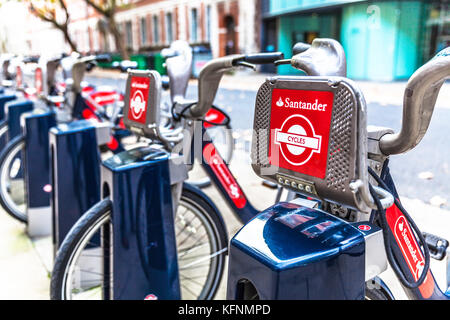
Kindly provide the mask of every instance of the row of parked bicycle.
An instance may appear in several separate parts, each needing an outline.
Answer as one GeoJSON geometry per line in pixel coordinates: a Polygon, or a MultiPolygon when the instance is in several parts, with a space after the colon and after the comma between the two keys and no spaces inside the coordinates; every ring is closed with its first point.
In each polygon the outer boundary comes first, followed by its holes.
{"type": "Polygon", "coordinates": [[[124,94],[110,88],[89,85],[82,80],[86,72],[109,57],[71,55],[39,60],[34,68],[34,84],[25,88],[18,68],[13,79],[6,59],[3,63],[3,79],[0,100],[0,203],[6,212],[26,225],[29,236],[51,235],[55,248],[50,292],[52,299],[213,299],[222,280],[228,255],[227,299],[394,299],[392,293],[379,276],[390,265],[409,297],[415,299],[448,299],[448,294],[440,290],[430,270],[430,257],[442,260],[447,256],[448,241],[433,235],[421,233],[400,202],[388,165],[390,155],[407,152],[418,144],[426,132],[440,88],[450,73],[449,48],[445,49],[415,72],[409,81],[405,92],[402,128],[399,134],[385,127],[366,127],[367,108],[363,94],[355,83],[346,77],[346,59],[342,46],[333,39],[315,39],[312,44],[295,44],[290,60],[279,52],[232,55],[211,60],[202,69],[198,78],[196,102],[186,100],[192,63],[192,50],[186,42],[176,41],[165,51],[167,78],[152,70],[129,70],[124,94]],[[254,123],[251,155],[253,171],[264,180],[280,185],[275,205],[260,212],[251,204],[240,184],[228,168],[233,152],[230,116],[213,104],[224,73],[239,67],[252,69],[261,64],[287,64],[304,72],[304,76],[269,76],[258,91],[254,105],[242,108],[254,108],[254,123]],[[229,241],[222,210],[199,188],[209,183],[215,186],[230,209],[245,226],[229,241]],[[200,165],[209,177],[205,180],[187,180],[194,165],[200,165]],[[170,92],[170,103],[164,103],[161,98],[163,89],[170,92]],[[288,190],[287,200],[281,201],[282,189],[288,190]]]}

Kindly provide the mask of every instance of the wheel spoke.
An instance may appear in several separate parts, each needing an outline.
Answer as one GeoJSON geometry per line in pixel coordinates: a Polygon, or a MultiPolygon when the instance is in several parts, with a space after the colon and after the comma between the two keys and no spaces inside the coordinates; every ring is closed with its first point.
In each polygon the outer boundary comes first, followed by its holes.
{"type": "Polygon", "coordinates": [[[210,259],[223,253],[227,251],[227,248],[223,248],[223,249],[216,252],[212,254],[199,259],[190,263],[186,265],[179,269],[182,270],[189,269],[190,267],[195,266],[204,261],[210,260],[210,259]]]}
{"type": "MultiPolygon", "coordinates": [[[[198,204],[197,198],[191,198],[181,195],[179,211],[174,220],[179,268],[180,289],[188,296],[183,298],[202,299],[209,298],[216,290],[223,271],[224,259],[222,255],[228,248],[220,249],[219,243],[221,243],[220,237],[223,231],[219,234],[207,207],[198,204]]],[[[73,259],[67,259],[71,264],[66,269],[69,275],[65,281],[67,288],[63,290],[70,299],[86,299],[100,297],[104,299],[109,299],[110,287],[114,287],[114,280],[112,274],[113,266],[108,266],[114,253],[112,220],[110,218],[110,211],[101,216],[98,212],[98,218],[89,220],[85,218],[87,226],[83,229],[85,233],[76,238],[79,244],[74,244],[73,259]],[[97,240],[100,232],[100,242],[97,240]]]]}

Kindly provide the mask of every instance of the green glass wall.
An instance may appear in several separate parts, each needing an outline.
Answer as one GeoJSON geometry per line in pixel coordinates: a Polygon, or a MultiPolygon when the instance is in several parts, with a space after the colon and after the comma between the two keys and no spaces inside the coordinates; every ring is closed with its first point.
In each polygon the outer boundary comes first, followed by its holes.
{"type": "Polygon", "coordinates": [[[346,52],[348,65],[347,70],[349,78],[386,81],[407,78],[418,68],[421,62],[420,38],[424,27],[423,20],[423,5],[421,1],[372,1],[368,3],[358,4],[343,7],[342,11],[341,34],[341,42],[346,52]]]}
{"type": "MultiPolygon", "coordinates": [[[[425,23],[427,18],[428,6],[427,2],[422,0],[388,1],[348,1],[278,0],[270,2],[270,14],[274,15],[281,14],[278,18],[278,49],[290,57],[293,44],[297,41],[306,41],[307,34],[316,32],[319,37],[329,37],[339,40],[344,47],[347,57],[348,77],[356,79],[367,80],[388,81],[408,78],[423,62],[426,31],[425,23]],[[279,13],[291,10],[303,10],[316,6],[327,6],[341,1],[342,5],[329,10],[316,13],[300,13],[285,15],[279,13]]],[[[279,74],[299,74],[289,66],[283,66],[279,68],[279,74]]]]}
{"type": "Polygon", "coordinates": [[[270,14],[283,14],[287,12],[291,12],[299,9],[305,10],[323,7],[329,6],[340,5],[364,1],[367,0],[270,0],[269,6],[269,10],[270,14]]]}

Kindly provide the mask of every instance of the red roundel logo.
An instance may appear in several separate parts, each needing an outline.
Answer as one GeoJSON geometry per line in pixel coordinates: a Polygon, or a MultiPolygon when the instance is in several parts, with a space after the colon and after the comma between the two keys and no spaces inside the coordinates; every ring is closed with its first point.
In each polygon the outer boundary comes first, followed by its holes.
{"type": "Polygon", "coordinates": [[[305,116],[296,114],[289,117],[284,121],[280,129],[275,129],[275,143],[280,146],[280,150],[286,161],[293,165],[301,165],[307,162],[314,153],[320,153],[320,149],[322,137],[316,134],[312,124],[305,116]]]}
{"type": "Polygon", "coordinates": [[[134,94],[130,101],[130,108],[132,115],[134,119],[139,119],[142,115],[142,114],[145,110],[146,104],[143,95],[142,91],[138,90],[134,92],[134,94]]]}
{"type": "Polygon", "coordinates": [[[359,229],[363,231],[370,231],[371,229],[372,228],[368,225],[359,225],[358,228],[359,229]]]}

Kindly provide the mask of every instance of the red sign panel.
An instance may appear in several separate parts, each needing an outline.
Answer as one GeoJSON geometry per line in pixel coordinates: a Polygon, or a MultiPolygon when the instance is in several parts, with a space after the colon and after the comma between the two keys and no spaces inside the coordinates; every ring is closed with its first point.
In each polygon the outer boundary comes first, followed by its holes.
{"type": "Polygon", "coordinates": [[[145,124],[146,120],[146,115],[148,104],[148,96],[150,83],[150,79],[148,77],[144,77],[132,76],[130,85],[129,106],[128,118],[129,120],[145,124]]]}
{"type": "Polygon", "coordinates": [[[326,173],[327,156],[333,101],[333,93],[328,91],[316,91],[281,89],[273,89],[272,94],[270,131],[270,145],[268,157],[271,164],[278,167],[323,179],[326,173]]]}
{"type": "Polygon", "coordinates": [[[43,80],[42,69],[40,68],[36,68],[35,71],[35,85],[36,93],[38,94],[42,93],[43,87],[43,80]]]}

